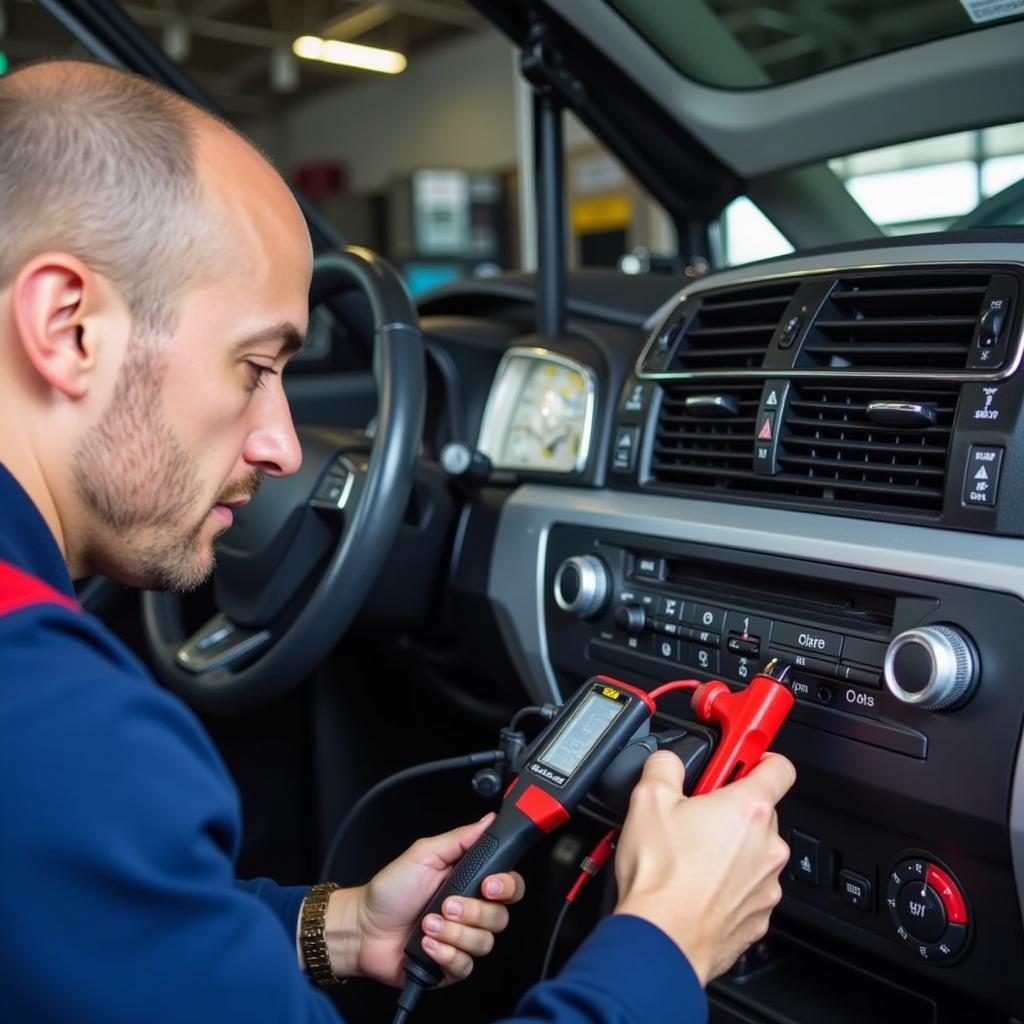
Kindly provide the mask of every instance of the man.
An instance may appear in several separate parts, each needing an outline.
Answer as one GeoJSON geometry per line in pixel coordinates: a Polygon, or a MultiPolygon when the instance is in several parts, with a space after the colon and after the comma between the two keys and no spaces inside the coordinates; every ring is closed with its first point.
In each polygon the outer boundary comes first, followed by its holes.
{"type": "MultiPolygon", "coordinates": [[[[143,79],[91,65],[55,62],[23,70],[0,82],[0,647],[0,807],[5,833],[0,859],[5,894],[0,939],[5,1021],[336,1021],[332,1005],[302,974],[295,929],[307,890],[233,880],[240,826],[237,795],[217,753],[190,710],[160,688],[124,646],[75,604],[70,579],[97,572],[142,587],[192,588],[212,571],[212,542],[265,475],[294,473],[301,457],[279,375],[305,330],[311,257],[304,221],[286,186],[258,153],[228,127],[143,79]]],[[[774,808],[795,777],[785,758],[767,757],[748,778],[706,798],[683,799],[681,764],[670,754],[652,756],[635,793],[616,859],[620,902],[556,979],[530,991],[517,1020],[569,1021],[704,1019],[702,987],[765,931],[788,850],[778,836],[774,808]]],[[[483,899],[448,900],[442,915],[419,916],[450,867],[487,826],[486,820],[419,842],[364,887],[325,893],[324,954],[335,976],[365,975],[400,985],[403,945],[414,929],[451,981],[463,978],[492,945],[524,887],[515,873],[489,878],[483,899]]]]}

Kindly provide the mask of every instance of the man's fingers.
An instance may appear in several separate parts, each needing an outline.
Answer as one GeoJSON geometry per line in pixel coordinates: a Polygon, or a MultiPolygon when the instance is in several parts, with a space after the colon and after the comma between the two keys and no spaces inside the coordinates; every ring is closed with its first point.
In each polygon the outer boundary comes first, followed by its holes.
{"type": "Polygon", "coordinates": [[[784,756],[769,752],[764,755],[760,761],[744,778],[734,785],[746,788],[756,788],[775,805],[784,797],[796,780],[796,771],[791,762],[784,756]]]}
{"type": "Polygon", "coordinates": [[[455,864],[483,834],[496,817],[495,812],[490,812],[476,822],[459,827],[442,834],[418,840],[410,850],[414,858],[433,867],[442,868],[455,864]]]}
{"type": "Polygon", "coordinates": [[[522,876],[517,872],[509,872],[488,876],[482,884],[481,891],[484,897],[491,901],[507,904],[513,904],[519,902],[525,894],[525,882],[522,876]]]}
{"type": "Polygon", "coordinates": [[[475,957],[487,955],[494,947],[494,933],[483,928],[469,927],[459,923],[448,921],[438,915],[432,914],[424,919],[423,926],[424,932],[441,944],[449,946],[475,957]]]}
{"type": "Polygon", "coordinates": [[[445,969],[446,981],[457,981],[464,980],[472,971],[474,963],[473,958],[468,954],[448,944],[441,942],[430,936],[424,936],[422,946],[426,953],[436,962],[445,969]]]}
{"type": "Polygon", "coordinates": [[[681,795],[685,770],[682,762],[679,757],[670,751],[662,750],[651,754],[646,760],[641,778],[639,783],[664,783],[669,785],[681,795]]]}
{"type": "Polygon", "coordinates": [[[495,933],[503,931],[508,926],[509,912],[504,903],[457,897],[448,897],[440,910],[445,919],[469,926],[481,928],[495,933]]]}

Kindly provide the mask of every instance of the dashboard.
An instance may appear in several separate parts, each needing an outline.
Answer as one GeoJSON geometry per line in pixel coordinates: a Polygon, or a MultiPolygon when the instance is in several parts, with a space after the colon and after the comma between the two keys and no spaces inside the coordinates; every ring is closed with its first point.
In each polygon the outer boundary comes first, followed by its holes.
{"type": "MultiPolygon", "coordinates": [[[[450,580],[485,595],[502,643],[531,701],[559,700],[590,675],[606,672],[647,688],[677,676],[723,679],[738,688],[771,656],[789,660],[796,707],[777,744],[798,765],[799,783],[780,809],[780,826],[792,850],[771,954],[748,976],[743,967],[713,987],[720,1020],[862,1020],[835,1002],[836,985],[874,1007],[878,1021],[1003,1020],[1024,1015],[1024,977],[1008,965],[1024,963],[1024,757],[1020,751],[1024,704],[1016,643],[1024,627],[1023,249],[1019,240],[893,243],[785,259],[708,276],[652,303],[645,317],[589,299],[577,301],[567,338],[554,342],[510,333],[504,346],[495,341],[477,441],[499,470],[464,512],[470,521],[488,507],[487,571],[468,584],[468,558],[456,548],[450,580]]],[[[683,721],[690,713],[682,698],[665,712],[683,721]]]]}

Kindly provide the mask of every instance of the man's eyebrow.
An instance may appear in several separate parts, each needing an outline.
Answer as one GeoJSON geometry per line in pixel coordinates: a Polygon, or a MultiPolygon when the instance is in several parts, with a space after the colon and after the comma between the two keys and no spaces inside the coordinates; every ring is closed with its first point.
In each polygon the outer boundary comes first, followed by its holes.
{"type": "Polygon", "coordinates": [[[282,322],[254,333],[245,337],[239,342],[237,347],[241,348],[253,344],[257,345],[280,341],[281,345],[279,355],[284,356],[290,356],[301,350],[304,344],[304,337],[291,322],[282,322]]]}

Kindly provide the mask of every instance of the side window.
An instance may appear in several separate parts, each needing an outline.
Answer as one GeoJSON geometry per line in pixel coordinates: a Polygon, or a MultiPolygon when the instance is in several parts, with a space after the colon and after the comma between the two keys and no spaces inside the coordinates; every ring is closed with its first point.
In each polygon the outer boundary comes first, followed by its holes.
{"type": "MultiPolygon", "coordinates": [[[[831,161],[829,165],[871,219],[890,235],[943,230],[976,209],[981,203],[1024,177],[1024,122],[973,131],[961,132],[855,154],[831,161]]],[[[998,211],[989,223],[1022,223],[1024,211],[1018,204],[1014,209],[998,211]]]]}
{"type": "Polygon", "coordinates": [[[741,196],[731,202],[724,210],[718,221],[711,226],[712,245],[717,247],[714,262],[716,267],[727,267],[794,252],[793,247],[755,203],[745,196],[741,196]]]}

